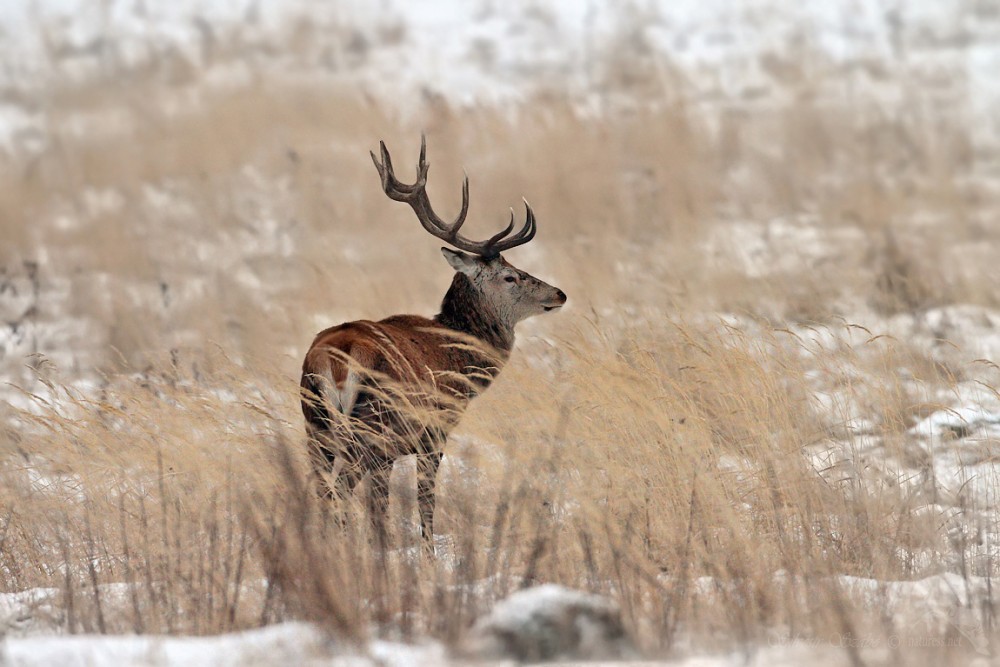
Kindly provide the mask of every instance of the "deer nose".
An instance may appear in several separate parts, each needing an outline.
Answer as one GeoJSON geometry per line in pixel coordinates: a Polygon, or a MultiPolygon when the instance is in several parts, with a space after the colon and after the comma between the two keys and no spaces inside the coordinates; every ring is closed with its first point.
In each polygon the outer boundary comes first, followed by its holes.
{"type": "Polygon", "coordinates": [[[556,291],[556,295],[559,300],[564,304],[567,300],[567,296],[562,290],[558,289],[556,291]]]}

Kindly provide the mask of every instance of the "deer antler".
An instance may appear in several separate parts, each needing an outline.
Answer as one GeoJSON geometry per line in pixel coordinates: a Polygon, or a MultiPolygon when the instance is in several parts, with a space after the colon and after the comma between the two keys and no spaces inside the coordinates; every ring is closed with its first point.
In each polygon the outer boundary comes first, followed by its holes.
{"type": "Polygon", "coordinates": [[[473,241],[462,236],[459,231],[466,219],[469,205],[469,184],[467,175],[463,181],[461,211],[452,223],[447,223],[434,213],[425,189],[429,165],[426,160],[426,140],[422,133],[419,160],[417,166],[417,180],[411,185],[403,184],[395,177],[389,153],[384,143],[380,140],[381,162],[372,151],[371,156],[381,178],[383,190],[391,199],[410,204],[424,229],[436,237],[459,249],[487,258],[495,257],[502,252],[531,241],[537,230],[534,213],[527,201],[523,199],[526,209],[526,220],[524,225],[517,233],[510,235],[515,225],[515,216],[512,208],[510,221],[506,228],[484,241],[473,241]]]}

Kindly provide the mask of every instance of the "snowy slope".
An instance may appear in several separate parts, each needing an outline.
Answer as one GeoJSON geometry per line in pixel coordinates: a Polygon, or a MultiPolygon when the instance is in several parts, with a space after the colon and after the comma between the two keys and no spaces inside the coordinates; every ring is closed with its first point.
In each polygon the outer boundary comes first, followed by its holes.
{"type": "MultiPolygon", "coordinates": [[[[1000,21],[961,5],[924,1],[919,3],[842,1],[826,3],[791,3],[778,0],[649,2],[623,5],[612,0],[559,0],[549,3],[442,0],[427,2],[341,0],[319,3],[291,0],[278,3],[185,0],[168,3],[41,0],[0,5],[0,58],[5,64],[0,84],[31,89],[62,79],[95,76],[174,54],[209,68],[225,44],[237,44],[248,67],[280,70],[294,77],[330,77],[351,81],[391,103],[421,93],[441,95],[455,102],[501,103],[520,99],[537,90],[554,90],[585,103],[598,103],[608,90],[609,67],[650,68],[672,84],[691,88],[695,99],[710,103],[777,104],[796,92],[783,83],[803,55],[840,70],[825,92],[845,103],[858,94],[881,96],[891,104],[905,86],[921,86],[928,98],[966,107],[982,133],[995,139],[998,120],[991,112],[1000,89],[1000,21]],[[288,52],[290,30],[307,22],[318,36],[295,38],[302,52],[288,52]]],[[[0,118],[13,128],[26,124],[15,108],[3,106],[0,118]]]]}

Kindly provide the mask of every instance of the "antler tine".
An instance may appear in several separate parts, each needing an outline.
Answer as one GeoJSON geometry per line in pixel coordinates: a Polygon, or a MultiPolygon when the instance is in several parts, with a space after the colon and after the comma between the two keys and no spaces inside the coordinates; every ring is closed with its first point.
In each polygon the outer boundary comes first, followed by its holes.
{"type": "Polygon", "coordinates": [[[385,141],[380,140],[380,150],[382,161],[385,166],[388,173],[392,175],[393,181],[399,182],[395,178],[390,155],[384,142],[385,141]]]}
{"type": "Polygon", "coordinates": [[[383,166],[375,154],[374,151],[370,151],[370,155],[374,165],[379,173],[380,178],[383,182],[383,189],[385,186],[385,175],[383,166]]]}
{"type": "Polygon", "coordinates": [[[516,246],[528,242],[533,239],[537,231],[537,225],[535,216],[533,211],[526,199],[522,198],[524,204],[526,209],[526,221],[524,226],[518,234],[511,238],[511,241],[517,240],[516,246]]]}
{"type": "Polygon", "coordinates": [[[507,234],[513,229],[514,223],[514,212],[511,208],[511,220],[509,225],[502,233],[495,236],[486,243],[487,249],[494,255],[526,243],[532,240],[537,230],[537,224],[533,211],[527,201],[523,199],[526,210],[526,218],[524,226],[514,235],[506,238],[507,234]]]}
{"type": "Polygon", "coordinates": [[[492,247],[499,241],[505,237],[514,229],[515,223],[515,214],[512,206],[510,209],[510,220],[506,228],[502,230],[490,238],[485,243],[486,247],[492,247]]]}
{"type": "Polygon", "coordinates": [[[391,157],[383,141],[380,141],[381,167],[376,164],[383,182],[383,188],[388,196],[398,201],[408,201],[409,196],[413,194],[421,184],[420,173],[418,168],[418,180],[412,185],[408,185],[401,182],[395,175],[391,157]]]}
{"type": "Polygon", "coordinates": [[[469,183],[468,174],[463,174],[462,197],[462,205],[459,213],[452,225],[450,226],[451,233],[457,237],[458,231],[466,221],[469,205],[469,183]]]}
{"type": "Polygon", "coordinates": [[[409,204],[417,216],[419,221],[426,231],[459,249],[488,258],[497,256],[501,251],[529,242],[535,233],[536,225],[532,210],[525,200],[527,212],[525,225],[513,236],[508,237],[515,225],[513,209],[510,222],[506,228],[485,241],[473,241],[462,236],[458,232],[466,220],[469,206],[469,180],[467,175],[463,178],[462,193],[462,205],[459,213],[452,223],[446,223],[433,212],[426,190],[426,184],[429,165],[426,159],[426,136],[421,134],[421,145],[417,167],[417,180],[412,184],[401,183],[395,176],[390,155],[383,141],[380,141],[381,161],[371,151],[371,156],[380,177],[384,191],[391,199],[409,204]]]}

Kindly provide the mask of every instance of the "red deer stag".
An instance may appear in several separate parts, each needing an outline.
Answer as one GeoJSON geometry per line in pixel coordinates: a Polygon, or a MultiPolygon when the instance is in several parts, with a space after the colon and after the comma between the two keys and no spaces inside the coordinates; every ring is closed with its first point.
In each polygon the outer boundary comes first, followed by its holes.
{"type": "Polygon", "coordinates": [[[359,320],[335,326],[318,333],[305,357],[301,381],[303,410],[309,436],[311,454],[322,494],[348,496],[363,476],[370,476],[366,505],[380,537],[384,537],[384,516],[388,506],[388,480],[395,459],[416,454],[419,511],[424,537],[432,537],[435,478],[448,432],[454,427],[469,401],[488,387],[512,352],[515,324],[529,317],[560,308],[568,297],[560,290],[512,266],[499,253],[531,241],[536,232],[535,215],[525,200],[526,222],[515,234],[513,209],[509,226],[485,241],[473,241],[459,234],[469,207],[468,178],[463,183],[461,211],[453,223],[446,223],[433,211],[426,190],[428,168],[425,141],[422,137],[416,182],[410,185],[397,181],[385,143],[380,141],[381,161],[371,153],[387,197],[410,205],[425,230],[459,250],[440,248],[446,260],[456,271],[438,314],[432,319],[414,315],[395,315],[379,321],[359,320]]]}

